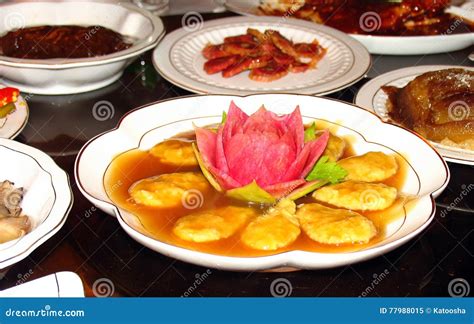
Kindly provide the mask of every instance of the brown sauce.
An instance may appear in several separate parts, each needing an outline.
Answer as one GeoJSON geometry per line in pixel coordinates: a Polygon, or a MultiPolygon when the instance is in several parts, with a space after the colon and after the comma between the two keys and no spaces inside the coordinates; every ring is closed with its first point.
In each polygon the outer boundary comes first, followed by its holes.
{"type": "MultiPolygon", "coordinates": [[[[385,210],[373,212],[360,212],[371,220],[379,232],[368,244],[327,245],[318,243],[312,240],[302,231],[298,239],[292,244],[284,248],[273,251],[260,251],[249,248],[240,242],[240,235],[243,228],[229,238],[209,243],[194,243],[183,240],[173,234],[172,229],[176,221],[181,217],[190,213],[189,209],[183,207],[163,209],[149,207],[136,204],[131,201],[128,190],[132,184],[141,179],[166,173],[190,171],[199,171],[199,168],[190,167],[177,169],[160,163],[158,159],[146,151],[134,149],[117,156],[110,164],[104,177],[104,186],[110,199],[121,208],[126,210],[137,216],[144,227],[153,238],[163,242],[193,250],[220,255],[248,257],[272,255],[291,250],[299,250],[329,253],[334,252],[347,252],[360,250],[375,245],[386,237],[385,228],[391,222],[402,219],[406,216],[406,212],[416,204],[416,198],[400,197],[392,206],[385,210]]],[[[231,204],[239,206],[239,202],[233,201],[214,190],[204,195],[204,205],[195,211],[231,204]]],[[[383,182],[399,189],[403,186],[409,166],[402,157],[396,156],[399,166],[397,174],[383,182]]],[[[296,201],[297,204],[315,202],[309,195],[296,201]]],[[[353,149],[347,146],[343,158],[355,155],[353,149]]],[[[259,207],[251,207],[258,209],[263,212],[259,207]]],[[[182,133],[179,137],[183,137],[182,133]]]]}
{"type": "Polygon", "coordinates": [[[29,59],[75,58],[84,58],[102,56],[124,50],[130,47],[133,44],[126,42],[123,35],[102,26],[65,26],[45,26],[29,27],[10,31],[6,34],[0,37],[0,55],[11,57],[29,59]]]}
{"type": "Polygon", "coordinates": [[[433,35],[447,35],[474,32],[474,24],[459,17],[444,13],[445,7],[440,3],[436,6],[413,4],[407,4],[411,1],[406,1],[402,4],[392,3],[378,3],[374,1],[363,3],[359,1],[343,0],[327,4],[323,1],[309,1],[300,9],[293,11],[264,10],[260,8],[261,13],[265,15],[287,16],[310,20],[327,25],[347,33],[386,36],[410,36],[433,35]]]}

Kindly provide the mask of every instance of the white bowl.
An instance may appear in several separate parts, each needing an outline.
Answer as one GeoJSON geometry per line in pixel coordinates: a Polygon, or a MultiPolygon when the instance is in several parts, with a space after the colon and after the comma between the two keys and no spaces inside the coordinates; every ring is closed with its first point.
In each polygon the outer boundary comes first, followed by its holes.
{"type": "Polygon", "coordinates": [[[443,191],[449,180],[449,171],[445,162],[432,146],[416,134],[401,127],[385,123],[376,115],[356,106],[332,99],[303,95],[277,94],[260,94],[243,97],[219,95],[193,96],[163,101],[136,109],[125,116],[116,128],[89,141],[78,154],[75,167],[76,183],[83,194],[95,205],[110,215],[115,215],[123,229],[135,240],[155,251],[180,260],[208,267],[232,270],[250,271],[288,266],[309,269],[329,268],[361,261],[383,254],[399,246],[415,236],[428,226],[435,214],[434,198],[443,191]],[[155,144],[178,133],[192,129],[194,124],[201,126],[220,122],[222,111],[227,109],[231,100],[248,113],[254,112],[263,104],[270,110],[280,114],[290,112],[299,104],[305,124],[319,118],[337,125],[337,134],[349,136],[354,139],[352,145],[357,154],[375,150],[401,154],[410,165],[402,192],[421,197],[414,208],[410,208],[404,220],[398,220],[388,226],[388,235],[383,241],[369,248],[348,253],[318,253],[302,251],[291,251],[263,257],[230,257],[193,251],[153,239],[140,224],[135,216],[122,209],[116,207],[106,194],[103,183],[104,174],[112,159],[120,153],[134,148],[149,149],[155,144]]]}
{"type": "Polygon", "coordinates": [[[60,230],[66,220],[68,212],[72,206],[73,198],[67,174],[46,154],[36,149],[12,140],[0,139],[0,157],[2,164],[0,171],[0,181],[7,180],[14,182],[15,186],[25,188],[25,193],[21,206],[25,215],[30,217],[32,229],[29,233],[18,239],[0,244],[0,269],[5,268],[27,257],[30,253],[60,230]]]}
{"type": "Polygon", "coordinates": [[[45,25],[77,25],[86,26],[99,25],[113,30],[123,35],[136,39],[133,46],[125,50],[111,54],[92,58],[68,59],[23,59],[0,56],[0,74],[3,78],[2,82],[10,86],[18,87],[25,92],[54,95],[77,93],[94,90],[105,86],[117,80],[122,74],[125,67],[129,64],[140,54],[156,46],[164,33],[164,27],[160,19],[147,11],[139,8],[130,3],[119,3],[115,1],[37,1],[27,0],[2,3],[0,9],[0,36],[15,28],[45,25]]]}

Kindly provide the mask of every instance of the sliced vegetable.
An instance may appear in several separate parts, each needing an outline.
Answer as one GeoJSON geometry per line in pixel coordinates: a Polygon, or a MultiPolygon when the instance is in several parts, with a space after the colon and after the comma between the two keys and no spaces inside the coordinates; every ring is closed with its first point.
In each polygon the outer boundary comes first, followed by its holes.
{"type": "Polygon", "coordinates": [[[0,118],[5,118],[6,116],[16,110],[15,105],[14,103],[10,103],[5,105],[1,107],[0,108],[0,118]]]}
{"type": "Polygon", "coordinates": [[[254,181],[247,185],[242,187],[229,190],[226,193],[227,196],[235,199],[245,201],[266,204],[272,204],[276,203],[276,198],[263,189],[254,181]]]}
{"type": "Polygon", "coordinates": [[[292,200],[296,200],[302,197],[303,197],[319,188],[329,183],[329,181],[320,180],[316,180],[307,183],[299,188],[295,190],[289,195],[288,194],[287,198],[292,200]]]}
{"type": "Polygon", "coordinates": [[[222,188],[214,177],[206,168],[202,159],[202,157],[195,143],[192,143],[193,150],[201,170],[203,174],[209,182],[213,188],[219,192],[222,192],[223,190],[222,188]]]}
{"type": "Polygon", "coordinates": [[[307,142],[311,141],[315,139],[316,139],[316,124],[313,122],[310,127],[307,128],[304,133],[304,141],[307,142]]]}

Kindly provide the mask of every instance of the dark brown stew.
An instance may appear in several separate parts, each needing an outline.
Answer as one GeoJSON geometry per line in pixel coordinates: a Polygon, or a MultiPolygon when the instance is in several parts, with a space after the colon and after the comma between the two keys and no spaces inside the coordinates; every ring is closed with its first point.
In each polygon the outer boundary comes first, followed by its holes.
{"type": "Polygon", "coordinates": [[[129,48],[132,44],[125,41],[124,36],[110,29],[100,26],[74,26],[62,25],[60,26],[41,26],[24,28],[11,31],[0,37],[0,55],[11,57],[29,59],[77,58],[85,58],[101,56],[114,53],[129,48]]]}

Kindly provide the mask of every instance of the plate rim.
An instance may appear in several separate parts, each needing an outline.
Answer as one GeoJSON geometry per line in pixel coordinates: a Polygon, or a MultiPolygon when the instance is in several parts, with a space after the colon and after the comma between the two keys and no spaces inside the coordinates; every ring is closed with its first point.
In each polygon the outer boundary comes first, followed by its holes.
{"type": "MultiPolygon", "coordinates": [[[[390,125],[406,131],[412,134],[429,146],[438,157],[445,169],[444,182],[440,187],[423,196],[430,199],[431,205],[431,211],[425,222],[413,231],[402,237],[396,240],[370,249],[371,253],[363,255],[368,250],[364,250],[349,252],[336,253],[336,255],[347,255],[350,253],[357,256],[354,261],[347,263],[343,262],[329,266],[314,266],[305,267],[298,264],[297,257],[298,254],[314,254],[329,255],[324,253],[295,250],[283,252],[276,254],[251,258],[245,257],[235,257],[219,255],[197,251],[169,244],[149,237],[135,229],[124,220],[119,207],[110,202],[97,198],[88,192],[84,187],[81,180],[79,169],[81,158],[84,152],[92,142],[105,135],[118,130],[126,117],[135,112],[153,105],[184,98],[201,97],[204,95],[197,94],[193,94],[181,97],[163,99],[155,102],[143,105],[127,112],[119,121],[115,127],[92,138],[81,149],[76,158],[74,166],[74,176],[80,192],[91,202],[96,205],[100,204],[104,204],[111,208],[111,210],[125,232],[133,239],[139,241],[135,236],[141,237],[139,243],[146,246],[142,241],[157,242],[161,245],[162,244],[169,248],[185,253],[192,254],[188,257],[194,261],[184,260],[182,257],[180,260],[203,266],[210,266],[209,257],[213,260],[213,267],[226,270],[247,271],[250,269],[257,270],[272,268],[284,265],[291,265],[303,269],[316,269],[329,268],[363,261],[377,256],[378,250],[382,250],[387,249],[387,252],[407,242],[426,228],[433,221],[436,211],[436,207],[435,198],[445,189],[449,182],[450,178],[450,171],[445,161],[435,148],[431,144],[418,134],[402,126],[388,123],[384,121],[376,114],[363,108],[359,107],[352,103],[333,98],[320,98],[320,99],[333,101],[345,104],[364,111],[375,116],[381,123],[390,125]],[[249,259],[263,262],[258,266],[249,266],[245,264],[239,267],[239,262],[245,261],[249,262],[249,259]],[[287,258],[281,257],[291,255],[287,258]],[[205,258],[198,258],[204,256],[205,258]]],[[[238,95],[236,97],[247,97],[265,95],[269,95],[269,93],[263,93],[262,94],[238,95]]],[[[277,93],[270,93],[271,94],[277,94],[303,96],[313,96],[299,94],[277,93]]],[[[228,95],[210,94],[206,96],[226,96],[231,97],[236,95],[228,95]]],[[[169,256],[168,251],[155,252],[169,256]]]]}
{"type": "Polygon", "coordinates": [[[197,30],[190,33],[186,31],[184,26],[166,35],[152,52],[152,63],[156,71],[165,79],[176,86],[197,94],[214,94],[239,95],[247,95],[259,93],[275,93],[277,92],[291,94],[294,90],[302,94],[319,95],[323,95],[339,91],[349,87],[364,78],[365,78],[372,65],[372,58],[365,46],[355,39],[336,29],[322,25],[316,25],[310,22],[301,20],[293,19],[289,21],[284,21],[279,17],[257,16],[239,16],[214,19],[204,22],[202,26],[197,30]],[[302,27],[325,34],[329,38],[333,38],[340,42],[351,51],[354,62],[350,69],[342,76],[331,81],[344,80],[344,76],[353,73],[354,77],[340,85],[331,89],[319,91],[313,91],[321,85],[305,87],[299,89],[279,90],[241,90],[205,84],[189,78],[174,68],[168,56],[158,58],[160,52],[168,53],[174,43],[183,38],[180,34],[184,33],[187,37],[191,34],[200,32],[205,27],[216,28],[225,24],[232,24],[234,23],[248,24],[255,23],[262,23],[275,24],[275,28],[282,26],[289,28],[295,26],[302,27]],[[166,61],[166,64],[172,68],[164,67],[162,61],[166,61]],[[175,40],[173,39],[180,35],[179,39],[175,40]]]}
{"type": "Polygon", "coordinates": [[[52,237],[62,228],[66,221],[74,202],[74,198],[69,176],[63,169],[59,167],[53,159],[45,153],[35,148],[10,139],[1,139],[0,141],[0,145],[19,154],[25,155],[25,158],[29,158],[36,162],[41,169],[51,177],[51,185],[56,195],[56,201],[51,207],[50,213],[52,228],[44,228],[39,232],[35,233],[43,223],[38,224],[38,226],[24,236],[25,240],[16,242],[11,248],[17,246],[18,252],[12,252],[9,247],[1,251],[0,254],[8,254],[0,259],[0,269],[3,269],[16,263],[22,260],[31,254],[36,249],[52,237]]]}
{"type": "MultiPolygon", "coordinates": [[[[380,89],[380,87],[387,84],[412,75],[418,76],[427,72],[452,68],[462,68],[474,71],[474,67],[459,65],[417,65],[419,66],[405,67],[394,70],[381,74],[365,83],[358,91],[354,97],[353,102],[354,104],[375,114],[381,118],[377,113],[373,104],[373,100],[380,89]],[[392,76],[394,77],[400,74],[408,74],[404,76],[399,76],[396,78],[392,78],[390,82],[385,82],[386,79],[392,76]],[[418,72],[414,72],[414,70],[421,70],[418,72]],[[370,104],[368,100],[370,96],[370,104]]],[[[466,153],[472,155],[472,158],[464,159],[452,156],[448,150],[442,147],[441,144],[431,141],[428,142],[440,152],[444,159],[450,162],[467,165],[474,165],[474,153],[466,153]]]]}

